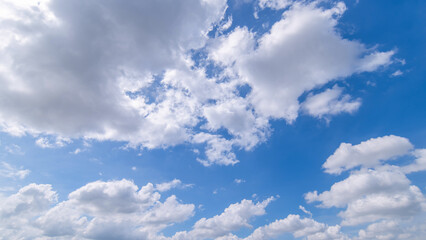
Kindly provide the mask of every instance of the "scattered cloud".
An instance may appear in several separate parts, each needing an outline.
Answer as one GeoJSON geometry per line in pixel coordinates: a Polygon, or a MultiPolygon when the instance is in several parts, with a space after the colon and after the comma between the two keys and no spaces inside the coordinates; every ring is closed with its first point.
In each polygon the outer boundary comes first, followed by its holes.
{"type": "Polygon", "coordinates": [[[234,179],[234,183],[239,184],[243,183],[246,181],[242,179],[234,179]]]}
{"type": "Polygon", "coordinates": [[[1,162],[0,165],[0,176],[2,177],[16,179],[24,179],[31,171],[27,169],[17,168],[13,166],[6,162],[1,162]]]}
{"type": "MultiPolygon", "coordinates": [[[[52,140],[51,138],[47,137],[42,137],[38,138],[35,142],[36,145],[42,148],[58,148],[63,147],[68,144],[72,142],[72,140],[68,138],[60,137],[59,136],[55,138],[57,139],[52,140]]],[[[78,152],[80,152],[79,150],[78,152]]]]}
{"type": "Polygon", "coordinates": [[[393,72],[391,76],[395,77],[403,75],[403,72],[400,70],[395,71],[394,74],[393,72]]]}
{"type": "Polygon", "coordinates": [[[16,154],[21,155],[25,154],[25,153],[19,145],[15,144],[10,144],[12,145],[5,146],[5,150],[9,153],[12,154],[16,154]]]}
{"type": "Polygon", "coordinates": [[[163,192],[168,191],[174,188],[181,188],[179,189],[189,188],[194,186],[194,184],[183,184],[181,180],[177,179],[173,179],[172,181],[168,182],[166,182],[158,184],[155,185],[155,189],[160,192],[163,192]]]}
{"type": "Polygon", "coordinates": [[[76,155],[82,152],[84,150],[79,149],[81,148],[77,148],[73,151],[69,153],[76,155]]]}

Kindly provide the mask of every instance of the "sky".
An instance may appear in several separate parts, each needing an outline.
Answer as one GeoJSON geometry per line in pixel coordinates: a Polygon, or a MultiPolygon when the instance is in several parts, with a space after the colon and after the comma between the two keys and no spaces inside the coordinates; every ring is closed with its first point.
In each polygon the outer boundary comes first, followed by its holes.
{"type": "Polygon", "coordinates": [[[0,239],[52,239],[243,240],[290,239],[422,239],[426,234],[426,67],[426,5],[426,1],[366,0],[192,0],[130,1],[0,0],[0,239]]]}

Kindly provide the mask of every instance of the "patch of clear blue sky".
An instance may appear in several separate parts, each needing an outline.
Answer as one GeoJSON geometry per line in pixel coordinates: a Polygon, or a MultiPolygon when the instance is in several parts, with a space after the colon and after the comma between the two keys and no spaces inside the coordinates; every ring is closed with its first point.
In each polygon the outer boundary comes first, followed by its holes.
{"type": "MultiPolygon", "coordinates": [[[[394,64],[373,73],[358,74],[337,83],[347,85],[346,89],[351,95],[362,99],[362,107],[355,114],[343,114],[333,117],[329,124],[325,121],[302,115],[290,126],[283,121],[271,121],[273,132],[268,140],[251,151],[236,151],[240,163],[232,167],[214,166],[206,168],[195,160],[198,155],[192,151],[195,147],[188,144],[164,149],[138,151],[133,149],[123,150],[125,143],[115,142],[91,142],[91,147],[82,147],[82,140],[76,140],[71,144],[59,149],[42,149],[34,145],[34,137],[14,137],[1,133],[0,160],[31,170],[31,174],[24,180],[11,180],[1,179],[1,187],[12,185],[18,188],[32,182],[52,184],[54,189],[58,191],[60,200],[65,200],[68,193],[92,181],[118,179],[133,179],[138,186],[144,185],[148,182],[159,183],[177,178],[186,183],[196,184],[192,189],[174,190],[163,194],[163,199],[171,194],[175,194],[185,203],[203,204],[203,210],[197,209],[194,218],[165,230],[166,235],[178,230],[189,229],[195,221],[202,217],[210,217],[223,211],[229,204],[252,198],[252,194],[258,194],[256,199],[262,200],[270,196],[280,195],[280,198],[270,204],[267,209],[268,215],[254,219],[254,226],[260,226],[293,213],[304,215],[297,207],[303,205],[314,214],[315,220],[333,225],[341,221],[336,215],[340,209],[321,209],[305,203],[303,196],[306,192],[314,190],[325,191],[335,182],[348,176],[334,176],[325,174],[320,167],[343,141],[355,144],[368,139],[391,134],[407,137],[418,148],[426,148],[426,46],[426,17],[424,13],[426,2],[422,0],[401,1],[391,0],[378,0],[374,1],[360,0],[358,4],[354,1],[346,1],[348,9],[340,21],[339,26],[340,33],[346,38],[363,42],[369,47],[376,47],[381,50],[397,50],[396,57],[405,60],[406,64],[394,64]],[[24,153],[14,154],[7,152],[5,148],[13,144],[19,145],[24,153]],[[390,75],[397,70],[403,71],[403,75],[395,77],[390,75]],[[83,151],[76,155],[69,153],[79,148],[83,151]],[[236,178],[246,180],[240,184],[233,183],[236,178]],[[133,165],[137,170],[132,170],[133,165]]],[[[259,34],[266,32],[271,25],[280,18],[280,12],[266,10],[259,13],[262,21],[253,18],[254,4],[237,1],[230,1],[227,16],[233,16],[233,24],[231,29],[237,26],[246,26],[259,34]]],[[[412,173],[409,177],[424,193],[426,180],[424,173],[412,173]]],[[[241,234],[247,234],[250,230],[242,229],[241,234]]]]}

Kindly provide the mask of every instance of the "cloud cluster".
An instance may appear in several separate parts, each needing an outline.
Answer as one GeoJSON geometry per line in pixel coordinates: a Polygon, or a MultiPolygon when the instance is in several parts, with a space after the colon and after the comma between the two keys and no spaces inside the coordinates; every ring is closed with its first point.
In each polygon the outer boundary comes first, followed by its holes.
{"type": "Polygon", "coordinates": [[[152,1],[118,3],[114,1],[91,2],[79,1],[44,0],[36,3],[31,1],[2,1],[0,23],[0,84],[6,87],[0,88],[0,128],[4,131],[17,136],[29,133],[38,137],[37,144],[42,147],[60,147],[67,143],[64,139],[72,138],[123,141],[133,147],[160,148],[186,143],[205,146],[206,152],[198,159],[205,167],[213,164],[232,165],[239,161],[233,152],[235,148],[250,150],[269,136],[269,119],[284,119],[288,122],[295,121],[302,107],[309,114],[318,117],[356,111],[361,103],[359,99],[352,100],[349,95],[343,95],[343,89],[335,87],[317,95],[311,95],[304,104],[298,100],[302,94],[357,73],[373,71],[392,62],[393,51],[383,52],[369,49],[360,42],[345,39],[338,33],[337,24],[346,7],[341,2],[326,8],[314,3],[294,3],[290,1],[259,1],[260,12],[265,7],[276,9],[287,7],[281,18],[263,35],[250,31],[244,26],[236,26],[232,29],[232,15],[225,20],[226,0],[152,1]],[[216,28],[220,30],[213,36],[206,33],[216,28]],[[226,29],[230,32],[225,35],[221,33],[226,29]],[[241,91],[244,86],[250,90],[241,91]]]}
{"type": "MultiPolygon", "coordinates": [[[[326,171],[336,168],[338,173],[349,172],[346,178],[333,184],[329,190],[320,193],[316,191],[305,193],[305,198],[308,203],[318,202],[317,207],[342,209],[337,215],[342,218],[341,224],[332,226],[313,220],[311,212],[299,205],[299,209],[310,216],[306,218],[293,214],[255,229],[246,237],[234,235],[237,230],[253,227],[250,223],[254,217],[266,215],[266,208],[275,198],[271,197],[259,202],[245,199],[237,203],[231,204],[221,213],[209,218],[202,218],[195,222],[191,230],[178,231],[166,237],[162,231],[169,226],[187,220],[195,214],[195,205],[181,203],[174,194],[161,201],[161,193],[174,188],[191,187],[178,179],[154,185],[149,183],[139,188],[130,180],[92,182],[70,193],[65,201],[57,203],[57,195],[48,184],[31,184],[20,189],[16,194],[0,199],[0,237],[13,239],[42,237],[48,239],[136,239],[169,240],[206,239],[229,240],[261,240],[272,239],[290,234],[296,238],[317,239],[418,239],[426,230],[424,219],[426,211],[426,198],[420,189],[411,183],[408,174],[425,170],[424,159],[425,149],[415,149],[408,139],[391,135],[370,139],[357,145],[342,144],[326,162],[335,163],[325,167],[326,171]],[[342,227],[349,226],[355,227],[369,223],[365,229],[360,229],[357,236],[349,236],[342,231],[342,227]],[[388,164],[390,159],[394,159],[397,164],[392,165],[388,164]],[[343,154],[343,149],[348,152],[343,154]]],[[[336,174],[335,170],[329,173],[336,174]]]]}
{"type": "Polygon", "coordinates": [[[99,181],[90,183],[70,193],[67,200],[57,203],[57,194],[52,190],[50,185],[43,185],[31,184],[21,189],[15,194],[3,199],[0,208],[1,238],[13,239],[45,237],[53,239],[63,238],[68,239],[74,238],[83,239],[153,239],[159,231],[172,224],[186,220],[194,214],[194,205],[182,203],[173,195],[161,202],[160,195],[150,183],[139,189],[133,182],[125,180],[105,182],[99,181]]]}
{"type": "Polygon", "coordinates": [[[0,162],[0,177],[3,177],[15,179],[17,178],[20,179],[24,179],[31,171],[27,169],[17,168],[6,162],[0,162]]]}
{"type": "MultiPolygon", "coordinates": [[[[242,228],[251,228],[250,222],[254,217],[266,214],[265,208],[276,198],[272,197],[260,202],[244,199],[240,202],[229,205],[223,212],[210,218],[201,218],[193,226],[192,230],[177,232],[171,237],[164,236],[161,231],[171,225],[185,220],[194,215],[194,204],[182,204],[173,194],[161,203],[159,193],[155,191],[156,187],[150,183],[139,189],[132,181],[124,180],[104,182],[100,181],[92,182],[70,193],[67,200],[57,203],[58,196],[52,189],[50,185],[36,184],[31,184],[22,188],[17,193],[2,199],[0,206],[0,238],[15,239],[29,238],[58,239],[148,239],[156,240],[205,239],[241,239],[231,233],[242,228]]],[[[344,239],[339,226],[331,227],[307,218],[302,218],[297,215],[289,215],[288,217],[256,229],[246,239],[270,239],[286,233],[291,233],[296,237],[306,237],[310,239],[344,239]]]]}
{"type": "MultiPolygon", "coordinates": [[[[342,143],[333,155],[329,157],[323,166],[326,172],[334,174],[340,174],[344,171],[351,170],[347,178],[332,185],[330,190],[320,193],[316,191],[307,193],[304,198],[309,202],[319,202],[319,207],[326,208],[336,207],[345,209],[338,214],[342,219],[342,225],[356,225],[374,222],[380,220],[393,221],[412,218],[426,211],[426,199],[419,187],[413,185],[407,176],[408,173],[425,170],[424,165],[424,149],[413,150],[413,145],[406,138],[390,135],[382,137],[370,139],[357,145],[342,143]],[[388,161],[402,156],[416,158],[407,164],[389,165],[388,161]]],[[[369,237],[371,231],[380,225],[375,224],[360,234],[369,237]]]]}
{"type": "Polygon", "coordinates": [[[263,215],[266,213],[265,208],[274,198],[272,197],[261,202],[255,203],[250,200],[242,200],[240,203],[232,204],[224,210],[224,212],[209,219],[203,218],[197,221],[194,225],[192,230],[188,232],[180,232],[176,233],[173,239],[180,239],[185,240],[194,239],[212,239],[224,236],[232,231],[237,230],[243,227],[251,227],[248,222],[252,217],[257,216],[263,215]]]}

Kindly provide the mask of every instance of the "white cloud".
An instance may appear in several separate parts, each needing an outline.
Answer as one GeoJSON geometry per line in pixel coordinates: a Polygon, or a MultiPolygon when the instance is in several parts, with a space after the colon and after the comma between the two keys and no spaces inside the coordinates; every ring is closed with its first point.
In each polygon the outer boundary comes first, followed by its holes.
{"type": "Polygon", "coordinates": [[[6,162],[1,162],[0,165],[0,176],[3,177],[15,179],[16,178],[20,179],[24,179],[30,172],[30,170],[21,168],[19,169],[13,166],[6,162]]]}
{"type": "Polygon", "coordinates": [[[421,216],[418,222],[413,224],[413,220],[386,220],[368,225],[366,229],[363,229],[359,231],[358,237],[353,239],[381,239],[385,240],[400,239],[407,239],[420,240],[426,233],[426,225],[424,222],[424,216],[421,216]]]}
{"type": "Polygon", "coordinates": [[[249,31],[246,27],[241,28],[237,27],[231,32],[227,35],[221,36],[217,38],[208,46],[209,54],[209,58],[218,63],[222,65],[231,65],[240,57],[251,52],[254,48],[255,42],[254,38],[254,34],[249,31]]]}
{"type": "Polygon", "coordinates": [[[396,239],[397,234],[402,232],[398,225],[399,224],[395,221],[380,221],[382,222],[374,223],[368,226],[366,230],[360,230],[359,233],[359,238],[362,239],[396,239]]]}
{"type": "MultiPolygon", "coordinates": [[[[275,199],[271,197],[261,202],[243,199],[241,202],[229,205],[223,212],[210,218],[201,218],[193,225],[192,230],[177,232],[171,237],[165,237],[161,231],[169,226],[185,220],[194,215],[195,206],[191,204],[183,204],[173,195],[160,202],[161,197],[154,186],[150,183],[139,189],[132,181],[124,180],[104,182],[100,181],[89,183],[69,194],[68,199],[57,204],[57,195],[49,185],[31,184],[21,189],[17,193],[5,198],[0,195],[0,237],[11,239],[19,238],[26,239],[139,239],[155,240],[180,239],[257,240],[275,239],[290,233],[296,238],[305,238],[309,240],[350,239],[341,230],[341,225],[330,226],[310,218],[304,218],[291,214],[286,217],[257,228],[248,237],[240,237],[233,234],[243,228],[252,228],[250,222],[254,217],[265,215],[267,205],[275,199]]],[[[332,187],[331,193],[352,195],[352,200],[329,201],[324,196],[320,197],[322,202],[333,201],[332,205],[336,206],[341,203],[347,203],[347,209],[338,214],[344,218],[343,225],[351,225],[385,219],[381,222],[373,223],[365,229],[360,230],[357,239],[376,239],[381,236],[385,239],[403,238],[416,239],[426,231],[422,215],[414,212],[421,213],[422,209],[418,204],[424,204],[422,193],[406,179],[396,166],[386,166],[374,173],[383,176],[365,182],[365,186],[375,181],[391,181],[395,179],[395,188],[382,183],[383,188],[376,191],[363,187],[354,190],[348,189],[338,192],[336,186],[332,187]]],[[[352,183],[347,185],[349,189],[364,181],[344,180],[352,183]]],[[[299,207],[304,213],[311,214],[303,206],[299,207]]]]}
{"type": "MultiPolygon", "coordinates": [[[[164,126],[165,118],[157,124],[152,118],[147,118],[147,114],[156,107],[145,102],[148,97],[131,99],[126,95],[126,91],[138,91],[142,87],[149,87],[153,76],[160,73],[167,68],[173,68],[176,62],[181,62],[181,57],[187,50],[203,46],[209,27],[222,18],[226,5],[226,1],[204,1],[193,0],[185,2],[143,2],[132,4],[120,4],[112,2],[94,3],[87,4],[83,1],[66,2],[52,1],[48,4],[34,5],[24,9],[8,3],[2,11],[11,10],[14,16],[28,16],[29,20],[17,19],[2,22],[0,29],[7,29],[28,40],[24,43],[15,43],[11,41],[6,47],[1,49],[1,66],[0,72],[2,85],[9,86],[1,89],[1,95],[13,102],[13,106],[6,102],[0,102],[0,113],[3,129],[16,135],[22,132],[56,134],[63,136],[118,140],[123,140],[144,145],[148,147],[169,146],[189,139],[185,138],[174,139],[188,123],[164,126]],[[53,24],[43,21],[45,11],[38,11],[41,6],[46,7],[47,11],[57,17],[60,24],[53,24]],[[145,129],[160,129],[166,134],[152,134],[145,129]],[[166,137],[158,140],[149,138],[162,135],[166,137]],[[25,33],[24,28],[33,30],[25,33]],[[13,65],[16,61],[20,66],[13,65]]],[[[44,139],[37,141],[44,147],[53,146],[44,139]]]]}
{"type": "MultiPolygon", "coordinates": [[[[39,138],[35,141],[36,145],[42,148],[58,148],[63,147],[67,144],[71,143],[72,141],[71,139],[58,136],[55,140],[53,140],[47,137],[41,137],[39,138]]],[[[79,152],[75,153],[76,154],[79,152]]]]}
{"type": "Polygon", "coordinates": [[[387,165],[383,161],[404,155],[408,155],[413,147],[409,140],[404,138],[391,135],[379,138],[371,139],[355,146],[343,143],[335,153],[327,159],[328,165],[324,164],[327,173],[339,173],[344,170],[348,170],[357,166],[361,166],[360,170],[351,171],[346,179],[333,184],[329,191],[325,191],[319,194],[317,191],[306,193],[305,198],[309,203],[319,201],[319,207],[331,208],[329,207],[346,208],[338,214],[342,219],[342,225],[356,225],[374,222],[380,220],[396,220],[413,217],[417,216],[426,210],[426,198],[418,187],[412,184],[405,174],[414,171],[420,171],[424,170],[422,156],[423,150],[418,150],[414,151],[416,158],[413,163],[403,166],[387,165]]]}
{"type": "Polygon", "coordinates": [[[243,227],[251,227],[249,222],[253,217],[264,215],[266,206],[275,198],[272,197],[257,203],[245,199],[238,203],[232,204],[220,214],[208,219],[204,218],[197,221],[190,232],[178,232],[171,238],[164,237],[161,232],[164,228],[187,219],[193,215],[195,207],[193,204],[183,204],[173,195],[161,202],[160,195],[150,183],[139,189],[132,181],[124,180],[106,182],[98,181],[90,183],[70,193],[67,200],[57,203],[57,194],[52,189],[50,185],[43,185],[31,184],[20,189],[18,193],[5,198],[0,203],[0,222],[5,224],[0,225],[0,238],[15,239],[13,237],[39,239],[128,239],[207,239],[225,236],[243,227]]]}
{"type": "Polygon", "coordinates": [[[0,201],[0,237],[6,239],[29,239],[34,238],[42,232],[39,229],[33,226],[32,221],[34,218],[47,211],[52,204],[56,203],[57,199],[57,194],[51,189],[51,185],[45,184],[30,184],[20,189],[17,193],[5,198],[0,201]]]}
{"type": "Polygon", "coordinates": [[[8,153],[13,154],[23,155],[25,153],[21,148],[20,146],[15,144],[10,144],[12,145],[5,146],[5,149],[8,153]]]}
{"type": "Polygon", "coordinates": [[[361,60],[359,64],[358,71],[362,72],[365,71],[369,72],[374,71],[378,68],[382,66],[386,66],[392,62],[391,58],[396,53],[393,51],[389,51],[387,52],[378,52],[370,53],[372,54],[366,56],[361,60]]]}
{"type": "Polygon", "coordinates": [[[290,215],[285,218],[278,220],[265,226],[257,228],[252,234],[244,240],[253,240],[274,239],[286,233],[291,233],[295,238],[305,237],[310,240],[323,239],[347,239],[347,237],[340,232],[340,226],[328,226],[325,224],[317,222],[315,220],[307,218],[302,218],[298,215],[290,215]]]}
{"type": "Polygon", "coordinates": [[[234,179],[234,183],[239,184],[243,183],[246,181],[243,179],[234,179]]]}
{"type": "Polygon", "coordinates": [[[154,186],[151,184],[144,185],[138,192],[138,187],[133,182],[126,180],[122,180],[120,181],[116,181],[106,182],[98,181],[90,183],[80,188],[69,194],[69,201],[82,208],[85,212],[98,215],[104,215],[116,213],[129,213],[144,210],[160,199],[160,194],[155,192],[154,186]]]}
{"type": "Polygon", "coordinates": [[[410,181],[399,169],[392,168],[385,170],[368,170],[364,169],[354,172],[347,178],[332,185],[330,191],[326,191],[318,195],[316,192],[306,194],[307,202],[320,201],[321,203],[320,207],[343,207],[354,200],[370,194],[377,194],[390,192],[393,193],[407,190],[410,186],[410,181]]]}
{"type": "MultiPolygon", "coordinates": [[[[0,120],[2,131],[21,136],[27,133],[40,137],[35,142],[43,148],[61,147],[68,143],[67,138],[125,141],[130,147],[163,148],[184,143],[201,144],[206,147],[205,155],[197,159],[204,165],[233,165],[238,163],[234,148],[249,150],[265,140],[269,133],[269,120],[278,118],[292,122],[297,118],[300,109],[299,96],[333,80],[338,80],[363,71],[373,71],[392,62],[393,52],[372,52],[359,42],[343,39],[335,28],[346,7],[340,2],[324,9],[315,3],[293,3],[289,1],[260,1],[260,6],[276,9],[289,6],[279,21],[274,24],[268,33],[259,35],[243,26],[237,26],[228,34],[208,39],[207,34],[214,26],[222,32],[232,26],[232,18],[223,19],[227,5],[225,0],[202,0],[128,3],[124,4],[114,2],[90,3],[83,1],[62,2],[51,0],[35,5],[31,3],[19,4],[12,2],[2,3],[3,18],[9,19],[0,23],[0,38],[6,38],[0,50],[0,84],[5,87],[0,89],[0,120]],[[207,56],[196,62],[191,58],[191,50],[207,51],[207,56]],[[206,64],[214,63],[217,74],[207,74],[206,64]],[[247,84],[252,89],[246,94],[240,94],[239,88],[247,84]],[[64,138],[54,140],[54,136],[64,136],[64,138]],[[218,133],[224,129],[228,134],[218,133]]],[[[360,102],[344,95],[341,99],[327,103],[328,113],[353,112],[360,102]]],[[[319,109],[309,108],[311,113],[318,113],[319,109]]]]}
{"type": "Polygon", "coordinates": [[[282,118],[291,123],[297,118],[300,106],[298,99],[303,93],[325,84],[331,81],[340,79],[362,71],[371,71],[392,61],[388,58],[393,55],[393,51],[384,53],[369,53],[365,46],[358,42],[344,39],[338,34],[335,28],[339,18],[344,12],[346,8],[344,4],[340,2],[329,9],[318,8],[315,3],[308,4],[296,3],[283,13],[283,18],[274,24],[269,32],[259,38],[257,47],[253,52],[237,57],[235,68],[241,80],[248,83],[252,88],[249,98],[257,113],[267,118],[282,118]]]}
{"type": "Polygon", "coordinates": [[[228,30],[232,25],[233,21],[233,19],[231,15],[226,21],[222,21],[222,25],[221,23],[218,30],[221,32],[228,30]]]}
{"type": "Polygon", "coordinates": [[[312,217],[312,213],[309,211],[305,209],[307,208],[303,207],[305,206],[299,205],[299,209],[305,213],[306,214],[310,216],[311,217],[312,217]]]}
{"type": "Polygon", "coordinates": [[[352,200],[348,205],[346,210],[339,213],[339,216],[343,217],[342,225],[356,225],[367,222],[373,222],[382,219],[397,219],[414,216],[425,210],[425,199],[420,189],[416,186],[410,186],[409,188],[395,193],[371,194],[361,198],[352,200]]]}
{"type": "Polygon", "coordinates": [[[308,95],[307,99],[303,102],[302,107],[308,114],[316,117],[320,118],[324,117],[328,115],[335,115],[343,112],[352,113],[358,110],[361,104],[361,99],[351,99],[350,95],[345,94],[344,96],[342,93],[344,89],[336,85],[332,88],[317,94],[313,95],[312,93],[308,95]]]}
{"type": "Polygon", "coordinates": [[[426,170],[426,149],[418,149],[413,152],[413,153],[416,158],[414,163],[404,166],[402,168],[403,171],[408,174],[409,173],[415,172],[422,171],[426,170]]]}
{"type": "Polygon", "coordinates": [[[197,158],[197,162],[198,161],[205,166],[211,166],[212,164],[225,165],[234,165],[240,161],[236,157],[235,153],[232,152],[232,147],[234,143],[233,141],[222,138],[218,136],[204,133],[199,134],[195,135],[193,139],[195,143],[201,143],[206,142],[207,144],[206,152],[207,159],[197,158]]]}
{"type": "Polygon", "coordinates": [[[83,151],[79,148],[77,148],[73,151],[69,153],[76,155],[82,152],[83,151]]]}
{"type": "Polygon", "coordinates": [[[16,194],[9,196],[0,203],[0,221],[7,224],[0,225],[0,237],[10,239],[17,238],[34,239],[38,237],[60,239],[64,238],[91,239],[153,239],[157,236],[157,232],[172,224],[183,221],[192,216],[194,212],[194,204],[181,204],[173,194],[163,202],[160,201],[160,194],[156,192],[152,184],[148,184],[140,189],[132,182],[127,180],[105,182],[99,181],[90,183],[69,194],[68,200],[63,201],[52,207],[57,198],[56,192],[52,191],[50,185],[43,185],[31,184],[23,188],[16,194]]]}
{"type": "Polygon", "coordinates": [[[155,185],[155,189],[160,192],[163,192],[168,191],[174,188],[188,188],[193,186],[193,184],[183,184],[181,180],[177,179],[173,179],[172,181],[168,182],[166,182],[158,184],[155,185]]]}
{"type": "Polygon", "coordinates": [[[243,199],[240,203],[232,204],[224,210],[222,214],[207,219],[203,218],[197,221],[194,225],[192,230],[188,232],[179,232],[174,235],[173,239],[186,239],[184,240],[193,239],[209,239],[224,236],[230,233],[243,227],[250,227],[249,221],[252,217],[257,216],[263,215],[266,213],[265,210],[266,206],[275,198],[271,197],[261,202],[254,203],[250,200],[243,199]]]}
{"type": "Polygon", "coordinates": [[[274,9],[276,10],[285,8],[289,6],[294,1],[292,0],[259,0],[259,7],[262,8],[269,8],[274,9]]]}
{"type": "Polygon", "coordinates": [[[391,76],[394,77],[400,76],[404,74],[403,73],[401,70],[398,70],[394,72],[394,74],[393,72],[391,76]]]}
{"type": "Polygon", "coordinates": [[[373,167],[379,165],[381,161],[386,161],[408,153],[414,146],[405,138],[392,135],[382,137],[372,138],[357,145],[353,145],[348,143],[342,143],[339,147],[327,160],[323,165],[326,173],[339,174],[344,171],[360,166],[365,167],[373,167]]]}

